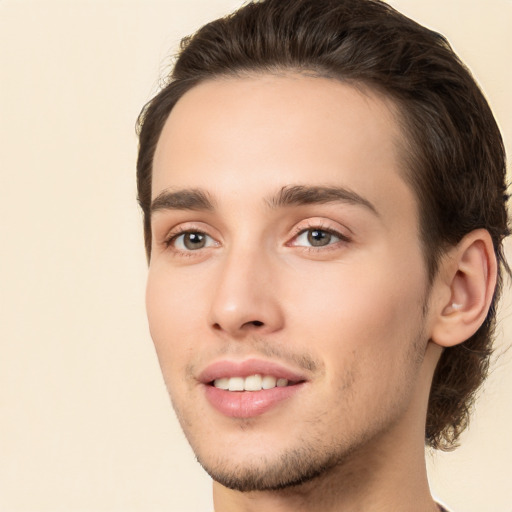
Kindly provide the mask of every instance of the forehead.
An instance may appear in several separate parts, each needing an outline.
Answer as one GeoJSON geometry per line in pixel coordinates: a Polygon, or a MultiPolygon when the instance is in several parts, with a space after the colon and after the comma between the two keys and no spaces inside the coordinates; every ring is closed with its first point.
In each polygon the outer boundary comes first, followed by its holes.
{"type": "Polygon", "coordinates": [[[204,188],[214,195],[229,197],[250,189],[252,198],[266,196],[274,189],[292,184],[332,186],[342,186],[361,194],[377,205],[386,197],[392,201],[382,207],[392,207],[395,201],[414,203],[411,191],[401,177],[400,139],[401,135],[393,102],[371,90],[331,79],[296,75],[263,75],[243,78],[221,78],[205,82],[188,91],[176,104],[164,126],[156,149],[153,170],[153,199],[164,189],[204,188]]]}

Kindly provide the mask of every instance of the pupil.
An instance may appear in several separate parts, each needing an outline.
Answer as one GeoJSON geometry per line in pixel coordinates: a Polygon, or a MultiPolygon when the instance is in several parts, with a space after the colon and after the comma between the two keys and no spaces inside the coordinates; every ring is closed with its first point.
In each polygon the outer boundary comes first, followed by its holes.
{"type": "Polygon", "coordinates": [[[308,233],[308,242],[313,246],[322,246],[326,245],[330,242],[331,238],[331,234],[327,232],[319,230],[313,230],[308,233]]]}
{"type": "Polygon", "coordinates": [[[184,238],[184,245],[189,249],[196,249],[204,247],[205,243],[205,237],[203,234],[199,233],[187,233],[184,238]]]}

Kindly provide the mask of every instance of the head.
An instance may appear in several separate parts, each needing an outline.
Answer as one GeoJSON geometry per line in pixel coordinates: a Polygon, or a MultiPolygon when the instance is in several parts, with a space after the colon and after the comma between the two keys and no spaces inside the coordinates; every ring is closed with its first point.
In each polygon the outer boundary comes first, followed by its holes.
{"type": "MultiPolygon", "coordinates": [[[[378,0],[268,0],[249,4],[230,16],[214,21],[183,41],[181,51],[166,86],[144,109],[139,119],[140,145],[137,169],[138,198],[144,214],[144,232],[148,261],[152,258],[153,239],[151,205],[156,196],[153,177],[155,157],[166,122],[168,134],[179,134],[179,128],[168,122],[178,102],[185,108],[188,98],[207,105],[207,92],[220,101],[222,83],[232,94],[237,87],[248,95],[258,94],[256,84],[287,82],[288,92],[300,103],[300,92],[293,87],[292,80],[303,80],[309,89],[303,103],[316,107],[313,82],[326,85],[318,94],[347,94],[347,101],[357,104],[356,97],[368,97],[368,103],[386,107],[386,113],[381,113],[396,129],[393,135],[398,176],[414,199],[422,272],[416,276],[424,291],[420,304],[415,303],[412,315],[417,325],[426,320],[430,291],[438,278],[443,261],[470,233],[486,230],[498,265],[498,278],[488,312],[478,328],[465,341],[444,348],[433,377],[427,409],[425,440],[432,448],[451,448],[467,424],[475,393],[485,378],[492,349],[492,338],[503,267],[502,241],[508,233],[506,208],[505,157],[502,139],[488,104],[472,77],[442,36],[419,25],[378,0]]],[[[420,363],[421,331],[404,358],[411,364],[420,363]]],[[[304,367],[326,371],[324,361],[315,359],[315,354],[301,352],[304,367]]],[[[273,348],[260,335],[255,335],[254,342],[268,358],[273,348]]],[[[293,359],[295,355],[278,351],[278,356],[293,359]]],[[[207,209],[212,206],[209,197],[202,197],[207,209]]],[[[345,387],[350,388],[352,376],[346,375],[345,387]]]]}

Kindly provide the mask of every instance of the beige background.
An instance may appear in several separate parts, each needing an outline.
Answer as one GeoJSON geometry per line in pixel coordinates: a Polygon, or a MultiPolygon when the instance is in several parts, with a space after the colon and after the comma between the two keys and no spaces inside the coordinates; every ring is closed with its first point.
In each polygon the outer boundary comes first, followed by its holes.
{"type": "MultiPolygon", "coordinates": [[[[134,167],[136,154],[135,120],[141,106],[153,95],[180,37],[240,4],[237,0],[142,1],[0,0],[0,224],[1,228],[0,307],[0,511],[206,512],[211,509],[209,481],[193,458],[172,413],[147,330],[144,309],[145,265],[139,215],[135,201],[134,167]]],[[[459,512],[512,512],[512,357],[501,358],[478,406],[470,432],[463,439],[463,447],[451,454],[435,456],[429,463],[433,489],[459,512]]],[[[512,0],[396,0],[392,3],[414,18],[447,35],[474,72],[492,103],[511,152],[512,134],[512,0]]],[[[512,337],[510,297],[499,328],[501,351],[512,337]]]]}

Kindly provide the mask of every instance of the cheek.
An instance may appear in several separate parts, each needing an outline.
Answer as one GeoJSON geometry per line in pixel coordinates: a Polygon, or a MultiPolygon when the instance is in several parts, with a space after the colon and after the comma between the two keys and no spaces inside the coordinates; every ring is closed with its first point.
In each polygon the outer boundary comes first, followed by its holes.
{"type": "Polygon", "coordinates": [[[328,374],[333,376],[332,385],[343,385],[347,379],[354,378],[356,374],[374,374],[385,383],[388,376],[396,374],[397,363],[410,354],[422,327],[422,314],[425,290],[424,278],[419,265],[413,273],[391,266],[391,259],[381,259],[380,264],[370,265],[362,259],[359,265],[339,265],[318,273],[303,273],[306,277],[301,280],[301,293],[295,288],[290,295],[290,303],[296,320],[291,322],[302,331],[296,333],[310,349],[322,357],[329,369],[328,374]]]}
{"type": "Polygon", "coordinates": [[[146,292],[146,307],[150,332],[164,376],[168,374],[174,374],[175,370],[185,365],[187,358],[187,351],[192,350],[189,341],[193,335],[196,340],[198,336],[199,320],[205,316],[198,298],[202,295],[199,283],[188,280],[180,280],[174,275],[168,272],[150,268],[148,276],[146,292]]]}

